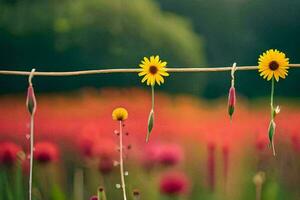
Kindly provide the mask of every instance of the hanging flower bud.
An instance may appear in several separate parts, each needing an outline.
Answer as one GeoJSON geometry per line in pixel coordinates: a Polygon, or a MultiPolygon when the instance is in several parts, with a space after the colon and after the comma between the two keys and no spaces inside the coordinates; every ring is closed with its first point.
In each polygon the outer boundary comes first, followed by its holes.
{"type": "Polygon", "coordinates": [[[148,123],[148,130],[146,138],[146,142],[148,142],[150,135],[154,125],[154,111],[152,108],[149,114],[148,123]]]}
{"type": "Polygon", "coordinates": [[[276,155],[275,151],[274,142],[274,137],[276,125],[274,121],[272,120],[271,119],[268,130],[269,136],[270,145],[273,151],[273,155],[275,156],[276,155]]]}
{"type": "Polygon", "coordinates": [[[228,114],[230,115],[230,119],[231,118],[234,112],[236,100],[236,96],[235,89],[232,85],[229,90],[228,101],[228,114]]]}
{"type": "Polygon", "coordinates": [[[37,105],[36,100],[33,86],[31,85],[29,85],[27,92],[27,96],[26,105],[28,110],[31,115],[33,115],[35,113],[36,109],[36,103],[37,105]]]}

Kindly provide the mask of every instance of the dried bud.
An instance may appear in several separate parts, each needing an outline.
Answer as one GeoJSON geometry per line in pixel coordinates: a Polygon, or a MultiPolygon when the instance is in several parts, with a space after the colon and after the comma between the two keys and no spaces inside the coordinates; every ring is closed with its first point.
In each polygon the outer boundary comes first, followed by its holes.
{"type": "Polygon", "coordinates": [[[27,92],[27,96],[26,105],[28,110],[31,115],[33,115],[35,113],[36,109],[36,103],[37,105],[36,100],[33,86],[31,84],[28,88],[27,92]]]}
{"type": "Polygon", "coordinates": [[[230,115],[230,119],[231,118],[234,112],[236,100],[236,96],[235,89],[232,85],[229,90],[228,101],[228,114],[230,115]]]}
{"type": "Polygon", "coordinates": [[[105,191],[103,187],[99,187],[98,190],[98,200],[106,200],[106,195],[105,191]]]}
{"type": "Polygon", "coordinates": [[[255,175],[253,178],[253,181],[255,185],[262,185],[264,183],[265,179],[265,173],[261,171],[256,174],[255,175]]]}
{"type": "Polygon", "coordinates": [[[133,199],[136,200],[140,200],[140,194],[139,190],[135,189],[134,191],[133,189],[133,199]]]}

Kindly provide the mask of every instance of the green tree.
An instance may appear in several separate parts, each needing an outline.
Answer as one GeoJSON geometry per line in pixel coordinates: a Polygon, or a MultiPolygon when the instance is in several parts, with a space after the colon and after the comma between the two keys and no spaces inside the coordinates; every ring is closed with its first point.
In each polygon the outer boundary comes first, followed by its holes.
{"type": "MultiPolygon", "coordinates": [[[[186,20],[168,12],[162,12],[158,5],[149,0],[133,0],[129,1],[119,0],[107,0],[39,1],[23,1],[1,3],[0,12],[0,23],[1,47],[1,65],[12,66],[16,69],[29,69],[33,66],[50,66],[38,68],[37,70],[49,71],[60,70],[74,70],[91,68],[128,67],[137,67],[142,57],[157,54],[167,61],[169,67],[190,67],[200,66],[204,64],[202,41],[200,37],[194,33],[191,24],[186,20]]],[[[44,78],[39,81],[39,87],[43,90],[59,90],[70,89],[80,86],[121,86],[135,85],[140,81],[136,74],[101,76],[102,75],[70,79],[54,78],[44,78]]],[[[172,75],[168,80],[166,88],[174,91],[183,90],[188,92],[201,90],[201,82],[196,75],[172,75]]],[[[7,86],[5,90],[11,90],[13,86],[9,84],[10,78],[2,80],[7,86]]]]}

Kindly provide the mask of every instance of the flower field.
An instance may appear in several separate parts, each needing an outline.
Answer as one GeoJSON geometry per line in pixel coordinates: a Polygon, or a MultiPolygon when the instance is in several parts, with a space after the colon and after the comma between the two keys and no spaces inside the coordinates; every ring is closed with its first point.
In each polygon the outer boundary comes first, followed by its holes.
{"type": "MultiPolygon", "coordinates": [[[[145,142],[147,131],[148,113],[151,107],[151,96],[148,91],[133,88],[123,89],[83,90],[79,92],[60,94],[36,94],[37,106],[35,120],[33,188],[33,200],[75,200],[92,199],[99,189],[105,191],[107,200],[122,199],[121,181],[119,171],[119,139],[118,123],[112,119],[112,112],[116,107],[123,106],[128,112],[128,118],[124,123],[123,145],[124,173],[128,198],[148,200],[155,199],[206,199],[251,200],[261,193],[262,199],[299,199],[300,167],[299,157],[300,149],[300,106],[291,100],[279,99],[282,111],[276,118],[276,133],[274,137],[277,154],[275,158],[269,148],[268,125],[270,112],[268,108],[269,102],[265,100],[248,101],[239,97],[231,121],[227,111],[227,99],[214,100],[209,102],[185,95],[170,95],[156,91],[155,104],[155,123],[148,143],[145,142]]],[[[27,200],[29,165],[29,117],[26,108],[24,95],[7,95],[0,98],[0,162],[1,166],[0,189],[0,200],[27,200]]]]}

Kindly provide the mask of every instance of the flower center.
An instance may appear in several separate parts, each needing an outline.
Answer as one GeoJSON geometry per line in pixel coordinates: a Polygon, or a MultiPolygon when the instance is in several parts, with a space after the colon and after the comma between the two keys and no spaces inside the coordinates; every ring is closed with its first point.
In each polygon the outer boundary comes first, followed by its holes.
{"type": "Polygon", "coordinates": [[[156,66],[150,66],[149,71],[151,74],[155,75],[156,74],[158,70],[156,66]]]}
{"type": "Polygon", "coordinates": [[[274,71],[278,69],[279,67],[279,66],[278,62],[274,61],[271,61],[269,64],[269,68],[274,71]]]}

